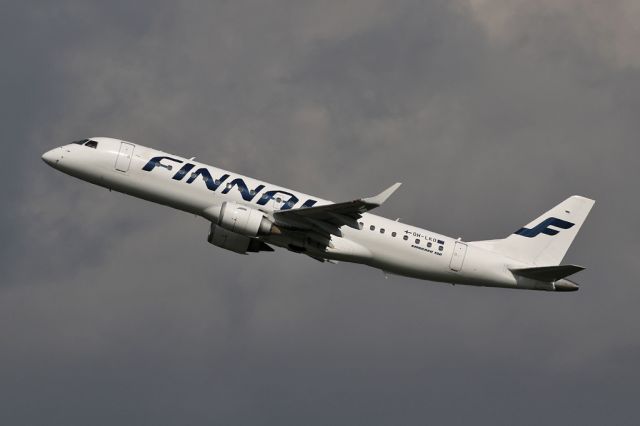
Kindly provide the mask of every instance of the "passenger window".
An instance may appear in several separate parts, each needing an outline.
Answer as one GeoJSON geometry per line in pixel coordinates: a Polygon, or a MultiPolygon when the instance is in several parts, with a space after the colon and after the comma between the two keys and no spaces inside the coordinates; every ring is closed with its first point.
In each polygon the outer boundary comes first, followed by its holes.
{"type": "Polygon", "coordinates": [[[95,149],[97,148],[98,144],[96,141],[92,141],[90,140],[84,145],[87,147],[95,149]]]}
{"type": "Polygon", "coordinates": [[[381,234],[384,234],[385,233],[385,229],[383,228],[381,228],[380,231],[381,234]]]}
{"type": "Polygon", "coordinates": [[[443,246],[439,246],[439,251],[443,251],[443,246]]]}
{"type": "Polygon", "coordinates": [[[415,244],[420,244],[420,239],[415,239],[415,244]]]}
{"type": "Polygon", "coordinates": [[[392,232],[391,236],[392,234],[392,237],[396,237],[397,233],[396,232],[392,232]]]}
{"type": "Polygon", "coordinates": [[[432,247],[432,243],[430,242],[428,242],[427,245],[428,248],[432,247]]]}
{"type": "Polygon", "coordinates": [[[408,236],[406,235],[404,235],[403,238],[403,240],[407,241],[408,240],[408,236]]]}
{"type": "Polygon", "coordinates": [[[371,231],[374,231],[375,230],[375,226],[373,225],[371,225],[370,228],[371,231]]]}

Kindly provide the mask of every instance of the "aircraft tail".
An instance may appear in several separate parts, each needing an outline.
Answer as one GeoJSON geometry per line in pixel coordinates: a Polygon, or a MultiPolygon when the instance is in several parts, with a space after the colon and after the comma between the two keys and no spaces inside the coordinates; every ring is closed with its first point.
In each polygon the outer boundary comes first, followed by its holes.
{"type": "Polygon", "coordinates": [[[569,265],[545,266],[541,267],[519,268],[510,269],[513,273],[528,278],[545,282],[554,282],[581,271],[585,267],[567,264],[569,265]]]}
{"type": "Polygon", "coordinates": [[[478,245],[531,265],[559,265],[589,213],[595,201],[581,196],[574,195],[567,199],[511,235],[505,239],[474,242],[478,245]]]}

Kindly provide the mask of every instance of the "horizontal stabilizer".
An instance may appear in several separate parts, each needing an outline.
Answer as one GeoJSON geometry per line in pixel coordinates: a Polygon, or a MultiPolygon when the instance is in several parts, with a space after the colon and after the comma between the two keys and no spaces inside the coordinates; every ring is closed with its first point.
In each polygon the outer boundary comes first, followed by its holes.
{"type": "Polygon", "coordinates": [[[553,282],[561,279],[581,271],[586,268],[575,265],[568,264],[566,265],[549,266],[525,268],[511,269],[513,273],[524,277],[546,282],[553,282]]]}

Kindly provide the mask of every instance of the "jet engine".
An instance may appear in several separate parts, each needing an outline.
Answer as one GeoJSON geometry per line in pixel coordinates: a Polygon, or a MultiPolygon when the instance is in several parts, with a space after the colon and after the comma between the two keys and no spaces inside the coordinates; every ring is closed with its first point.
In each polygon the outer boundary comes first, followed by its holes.
{"type": "Polygon", "coordinates": [[[248,252],[273,251],[273,248],[255,237],[265,235],[281,233],[279,229],[266,216],[263,212],[244,205],[231,202],[224,202],[221,206],[210,209],[207,213],[212,222],[208,239],[209,243],[244,255],[248,252]]]}
{"type": "Polygon", "coordinates": [[[217,223],[220,227],[232,232],[249,237],[255,237],[259,235],[265,235],[272,232],[273,224],[265,215],[263,212],[244,205],[228,202],[224,202],[221,207],[218,217],[217,223]]]}
{"type": "Polygon", "coordinates": [[[247,252],[274,251],[274,249],[261,240],[236,233],[228,230],[212,222],[208,238],[208,242],[216,246],[242,254],[246,254],[247,252]]]}

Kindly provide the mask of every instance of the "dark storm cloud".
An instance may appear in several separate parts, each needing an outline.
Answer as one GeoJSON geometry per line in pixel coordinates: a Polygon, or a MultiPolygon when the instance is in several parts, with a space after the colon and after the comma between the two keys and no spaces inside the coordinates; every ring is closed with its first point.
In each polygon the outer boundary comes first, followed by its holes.
{"type": "Polygon", "coordinates": [[[634,282],[638,232],[636,195],[640,94],[640,58],[632,16],[639,16],[634,2],[616,2],[606,8],[593,1],[578,9],[576,1],[506,2],[499,0],[461,2],[369,1],[314,2],[74,2],[36,2],[7,5],[2,26],[4,145],[10,155],[2,170],[3,191],[1,264],[4,277],[0,299],[2,422],[9,424],[274,424],[575,423],[632,423],[639,349],[636,308],[640,293],[634,282]],[[399,179],[406,184],[380,212],[403,221],[469,240],[502,237],[572,193],[594,197],[598,203],[566,260],[589,267],[579,277],[581,293],[564,295],[444,286],[398,278],[384,279],[382,273],[355,265],[326,265],[285,252],[243,257],[207,245],[207,224],[200,219],[96,188],[51,170],[40,161],[41,152],[72,139],[92,135],[121,137],[336,200],[372,193],[399,179]]]}

